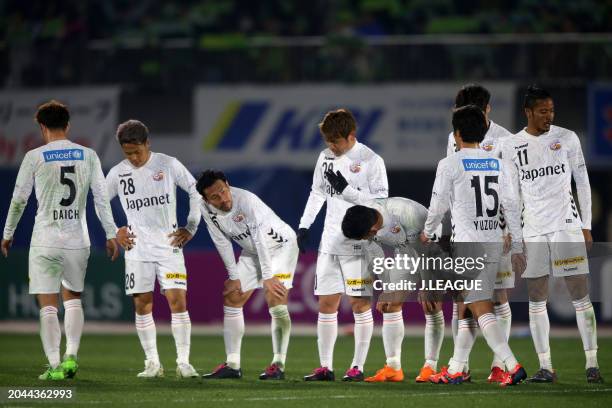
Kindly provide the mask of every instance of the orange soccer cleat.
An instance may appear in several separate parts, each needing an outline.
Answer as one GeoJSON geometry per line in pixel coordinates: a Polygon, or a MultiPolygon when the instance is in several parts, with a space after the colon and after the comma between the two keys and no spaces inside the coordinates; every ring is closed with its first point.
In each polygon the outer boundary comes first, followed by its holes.
{"type": "Polygon", "coordinates": [[[421,369],[419,374],[416,378],[416,383],[421,383],[428,382],[431,376],[436,374],[436,371],[430,366],[426,364],[421,369]]]}
{"type": "Polygon", "coordinates": [[[499,367],[495,366],[491,369],[491,372],[487,379],[488,383],[501,383],[505,378],[505,370],[499,367]]]}
{"type": "Polygon", "coordinates": [[[367,382],[400,382],[404,380],[404,374],[402,369],[396,370],[386,364],[383,368],[378,370],[374,376],[368,377],[364,380],[367,382]]]}

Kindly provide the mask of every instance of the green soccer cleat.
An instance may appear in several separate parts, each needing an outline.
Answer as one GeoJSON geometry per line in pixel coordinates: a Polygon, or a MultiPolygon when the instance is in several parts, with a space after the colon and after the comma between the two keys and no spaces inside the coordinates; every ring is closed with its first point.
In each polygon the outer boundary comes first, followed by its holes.
{"type": "Polygon", "coordinates": [[[77,372],[78,368],[78,364],[76,360],[76,356],[72,355],[67,355],[69,356],[65,356],[64,360],[60,365],[64,372],[65,377],[68,378],[74,378],[77,372]]]}
{"type": "Polygon", "coordinates": [[[55,368],[48,367],[48,369],[42,374],[39,377],[40,380],[63,380],[66,378],[64,372],[63,367],[59,366],[55,368]]]}

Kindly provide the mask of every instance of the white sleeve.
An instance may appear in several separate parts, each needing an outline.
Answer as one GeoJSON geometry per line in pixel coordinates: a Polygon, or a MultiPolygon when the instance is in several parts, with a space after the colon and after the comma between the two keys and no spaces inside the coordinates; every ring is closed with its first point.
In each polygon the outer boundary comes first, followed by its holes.
{"type": "Polygon", "coordinates": [[[237,269],[233,246],[231,242],[221,230],[218,224],[210,218],[205,209],[206,208],[201,207],[201,212],[206,224],[206,226],[213,242],[224,264],[229,276],[229,279],[234,280],[239,279],[239,274],[237,269]]]}
{"type": "Polygon", "coordinates": [[[572,173],[576,186],[578,202],[580,206],[580,211],[583,229],[591,229],[592,216],[591,203],[591,192],[589,179],[585,161],[578,136],[574,133],[572,135],[574,140],[568,153],[568,157],[572,173]]]}
{"type": "Polygon", "coordinates": [[[34,183],[34,165],[32,156],[29,151],[24,157],[19,170],[16,181],[12,199],[10,204],[3,234],[3,239],[8,240],[13,239],[14,232],[27,204],[28,199],[31,194],[34,183]]]}
{"type": "Polygon", "coordinates": [[[520,189],[518,177],[518,172],[514,163],[509,160],[499,159],[501,164],[501,170],[499,187],[500,191],[500,199],[503,210],[507,228],[512,238],[512,253],[519,253],[523,251],[522,246],[522,231],[520,217],[520,189]]]}
{"type": "Polygon", "coordinates": [[[96,214],[100,221],[105,232],[107,241],[116,237],[117,229],[116,225],[114,221],[110,204],[110,200],[108,194],[108,188],[102,170],[100,161],[96,153],[91,149],[92,159],[91,167],[92,177],[90,187],[93,194],[94,205],[96,214]]]}
{"type": "Polygon", "coordinates": [[[435,181],[434,183],[427,219],[425,223],[424,232],[427,237],[433,238],[446,213],[450,208],[450,201],[453,179],[446,162],[443,160],[438,163],[435,181]]]}
{"type": "Polygon", "coordinates": [[[105,182],[106,182],[107,193],[109,201],[110,201],[115,198],[118,194],[118,186],[119,182],[118,181],[117,172],[113,169],[111,169],[107,175],[106,178],[105,182]]]}
{"type": "Polygon", "coordinates": [[[250,221],[248,225],[252,238],[254,242],[261,270],[262,278],[265,280],[273,277],[272,263],[269,249],[266,245],[266,237],[267,229],[265,216],[270,211],[265,204],[254,194],[249,196],[249,207],[246,216],[250,221]]]}
{"type": "Polygon", "coordinates": [[[173,169],[177,185],[182,189],[189,194],[189,213],[187,219],[187,224],[185,228],[192,236],[195,235],[200,222],[200,203],[202,199],[200,194],[196,191],[196,181],[190,172],[186,169],[182,163],[175,159],[173,162],[173,169]]]}
{"type": "Polygon", "coordinates": [[[309,228],[311,226],[326,200],[324,188],[324,182],[321,169],[322,163],[324,159],[324,154],[321,153],[317,161],[314,172],[311,190],[308,200],[299,224],[299,228],[309,228]]]}
{"type": "Polygon", "coordinates": [[[373,160],[373,166],[369,167],[368,176],[367,174],[369,191],[360,191],[349,185],[345,189],[342,194],[344,200],[354,204],[363,204],[373,199],[380,198],[388,198],[388,183],[385,164],[383,160],[380,156],[376,156],[373,160]]]}
{"type": "Polygon", "coordinates": [[[448,137],[447,148],[446,156],[448,157],[457,151],[457,148],[456,143],[454,138],[453,133],[450,133],[448,137]]]}

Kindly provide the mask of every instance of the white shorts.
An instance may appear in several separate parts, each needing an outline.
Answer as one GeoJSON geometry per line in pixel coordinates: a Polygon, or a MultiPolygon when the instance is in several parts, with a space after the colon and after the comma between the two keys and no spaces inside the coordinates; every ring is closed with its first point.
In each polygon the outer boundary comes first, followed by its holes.
{"type": "Polygon", "coordinates": [[[316,272],[316,278],[314,292],[315,295],[329,295],[341,293],[355,297],[367,297],[372,296],[374,275],[370,270],[368,257],[364,255],[336,255],[319,252],[317,259],[316,272]]]}
{"type": "Polygon", "coordinates": [[[187,290],[187,274],[184,262],[184,257],[166,259],[158,261],[138,261],[125,259],[125,290],[127,295],[154,292],[156,277],[159,283],[161,292],[170,289],[180,289],[187,290]]]}
{"type": "Polygon", "coordinates": [[[496,273],[499,269],[499,262],[486,262],[482,271],[475,280],[480,281],[481,285],[480,289],[465,291],[464,303],[468,304],[480,301],[492,300],[495,285],[496,273]]]}
{"type": "MultiPolygon", "coordinates": [[[[277,250],[270,252],[271,266],[273,275],[281,281],[287,289],[291,289],[297,263],[299,251],[296,241],[289,241],[277,250]]],[[[263,287],[263,279],[259,260],[256,255],[242,252],[237,263],[237,268],[241,284],[241,288],[243,292],[263,287]]]]}
{"type": "Polygon", "coordinates": [[[84,288],[84,283],[90,250],[89,248],[77,249],[68,249],[44,247],[31,247],[29,253],[29,294],[54,294],[60,292],[60,285],[71,291],[78,292],[82,292],[84,288]]]}
{"type": "Polygon", "coordinates": [[[502,255],[498,264],[498,269],[496,278],[495,283],[495,289],[510,289],[514,288],[515,284],[515,275],[512,269],[511,258],[510,252],[507,254],[502,254],[502,255]]]}
{"type": "Polygon", "coordinates": [[[583,233],[581,229],[573,229],[559,231],[537,236],[524,238],[526,248],[527,266],[522,278],[536,278],[549,275],[552,271],[553,276],[560,277],[577,275],[589,273],[587,253],[583,233]]]}

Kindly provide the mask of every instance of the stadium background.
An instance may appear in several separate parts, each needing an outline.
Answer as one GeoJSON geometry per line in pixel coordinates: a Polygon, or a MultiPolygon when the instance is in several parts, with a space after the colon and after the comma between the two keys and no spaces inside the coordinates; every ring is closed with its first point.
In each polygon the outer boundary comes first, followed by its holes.
{"type": "MultiPolygon", "coordinates": [[[[315,159],[323,144],[315,126],[328,109],[347,106],[358,116],[358,139],[374,148],[386,160],[391,196],[406,196],[427,205],[438,160],[444,156],[454,95],[461,84],[481,82],[492,91],[492,119],[514,132],[526,123],[521,107],[523,90],[533,82],[550,89],[556,104],[555,124],[575,130],[583,142],[593,193],[593,235],[596,241],[610,242],[612,237],[612,45],[610,2],[506,1],[411,1],[266,2],[208,1],[166,2],[151,0],[134,3],[116,0],[80,2],[50,1],[0,2],[0,82],[0,219],[5,220],[19,164],[25,152],[42,142],[32,117],[37,105],[53,97],[68,104],[72,115],[71,139],[96,149],[106,171],[122,158],[113,134],[119,122],[132,118],[141,119],[151,130],[153,150],[176,156],[195,174],[211,166],[226,171],[232,184],[255,192],[291,226],[296,228],[309,192],[315,159]]],[[[90,200],[88,217],[93,246],[84,298],[87,326],[96,321],[133,321],[133,307],[123,291],[123,261],[109,262],[102,253],[104,239],[90,200]]],[[[190,280],[189,310],[194,323],[219,324],[222,318],[221,286],[226,274],[203,224],[185,251],[190,280]]],[[[0,323],[37,320],[39,314],[33,298],[27,295],[27,251],[36,208],[33,194],[16,234],[11,257],[0,261],[0,323]]],[[[315,257],[323,219],[322,213],[312,228],[308,254],[300,256],[290,306],[294,322],[315,323],[317,302],[312,293],[315,257]]],[[[270,321],[261,292],[245,308],[247,324],[270,321]]],[[[550,311],[555,324],[574,324],[573,306],[552,297],[550,311]]],[[[612,303],[595,304],[601,324],[612,322],[612,303]]],[[[527,322],[527,303],[513,305],[514,322],[527,322]]],[[[407,305],[406,323],[420,322],[423,316],[415,305],[407,305]]],[[[165,302],[156,301],[155,314],[161,320],[170,318],[165,302]]],[[[185,220],[187,200],[179,193],[179,219],[185,220]]],[[[119,203],[112,203],[118,225],[124,223],[119,203]]],[[[351,323],[350,308],[343,304],[341,320],[351,323]]]]}

